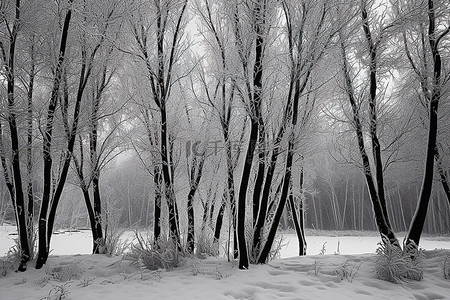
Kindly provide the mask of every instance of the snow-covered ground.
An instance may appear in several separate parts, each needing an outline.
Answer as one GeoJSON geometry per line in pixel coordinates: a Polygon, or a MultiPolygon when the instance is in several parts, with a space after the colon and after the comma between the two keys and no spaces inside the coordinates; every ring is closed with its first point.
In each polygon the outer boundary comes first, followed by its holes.
{"type": "MultiPolygon", "coordinates": [[[[119,257],[109,257],[101,255],[90,255],[91,241],[88,230],[54,235],[52,239],[52,253],[46,266],[41,270],[36,270],[30,266],[28,271],[21,273],[9,272],[6,276],[0,275],[0,300],[29,299],[106,299],[110,300],[119,299],[263,299],[403,299],[450,299],[450,280],[444,279],[442,266],[446,257],[450,255],[450,238],[424,237],[420,247],[427,249],[426,254],[424,279],[418,282],[412,281],[394,284],[376,279],[373,270],[376,257],[374,253],[380,238],[375,234],[352,232],[312,232],[307,236],[309,256],[295,257],[298,252],[295,234],[284,234],[284,243],[288,243],[281,253],[282,258],[265,265],[251,265],[249,271],[238,270],[236,262],[227,262],[225,257],[201,259],[186,259],[180,267],[170,271],[156,271],[142,270],[119,257]],[[339,278],[344,269],[352,274],[346,278],[339,278]],[[319,255],[325,242],[325,255],[319,255]]],[[[13,245],[13,227],[2,226],[0,230],[0,257],[13,245]]]]}

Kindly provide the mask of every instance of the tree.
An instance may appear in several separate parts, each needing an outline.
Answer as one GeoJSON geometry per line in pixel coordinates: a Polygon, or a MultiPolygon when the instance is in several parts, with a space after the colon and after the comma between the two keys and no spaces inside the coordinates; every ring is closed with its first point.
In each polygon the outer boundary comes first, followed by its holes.
{"type": "Polygon", "coordinates": [[[427,59],[427,56],[431,54],[431,60],[428,60],[419,66],[413,59],[408,49],[407,41],[405,39],[405,49],[410,63],[419,80],[425,101],[429,110],[428,137],[424,172],[422,185],[415,213],[411,222],[405,241],[405,246],[413,244],[417,247],[419,243],[428,208],[428,204],[431,196],[434,173],[434,160],[439,158],[436,151],[437,147],[438,113],[438,109],[442,94],[442,88],[444,84],[449,78],[447,74],[442,75],[442,60],[440,50],[443,39],[450,33],[450,24],[444,24],[444,29],[439,29],[437,25],[439,21],[440,14],[437,14],[437,9],[449,8],[444,4],[440,7],[432,0],[428,0],[427,8],[428,24],[427,23],[428,31],[426,36],[423,31],[418,33],[424,38],[427,37],[428,44],[422,43],[422,51],[421,55],[427,59]],[[427,70],[427,61],[430,65],[431,70],[427,70]]]}
{"type": "MultiPolygon", "coordinates": [[[[81,43],[79,49],[81,58],[79,64],[65,64],[66,53],[69,33],[69,27],[72,17],[73,1],[69,1],[61,36],[60,48],[58,61],[54,75],[54,80],[47,112],[46,122],[43,134],[44,187],[39,220],[39,250],[36,265],[37,269],[41,268],[47,261],[50,243],[58,205],[67,179],[76,141],[79,133],[82,105],[86,89],[93,73],[94,67],[99,56],[99,52],[107,37],[106,32],[111,24],[114,9],[105,11],[105,22],[100,30],[98,39],[92,45],[88,45],[86,32],[82,29],[80,33],[81,43]],[[52,147],[54,146],[52,140],[57,106],[59,106],[66,139],[66,144],[60,159],[60,165],[57,172],[53,169],[52,147]],[[79,72],[78,83],[75,89],[72,112],[68,109],[71,102],[68,74],[72,68],[79,72]]],[[[99,167],[97,166],[93,174],[92,180],[94,188],[94,216],[97,220],[96,229],[97,235],[101,229],[98,219],[101,213],[101,206],[98,185],[99,167]]],[[[90,154],[91,161],[95,164],[98,159],[96,149],[97,139],[96,124],[98,120],[96,115],[98,111],[91,116],[91,124],[94,128],[91,132],[90,154]]],[[[88,3],[84,2],[78,11],[89,11],[88,3]]],[[[102,91],[96,91],[93,101],[99,101],[102,91]]],[[[105,73],[104,82],[97,88],[104,89],[107,79],[105,73]]],[[[85,25],[89,25],[84,18],[85,25]]]]}
{"type": "Polygon", "coordinates": [[[253,70],[250,74],[250,51],[246,47],[241,31],[241,20],[240,5],[236,2],[234,5],[234,30],[236,46],[244,76],[246,95],[241,95],[247,99],[248,111],[250,118],[250,130],[246,154],[238,192],[236,226],[239,257],[239,269],[248,269],[249,262],[245,230],[247,191],[256,147],[258,140],[258,134],[263,122],[262,115],[262,111],[263,68],[264,52],[268,27],[266,26],[269,1],[264,0],[260,1],[256,1],[250,5],[251,9],[251,13],[254,18],[251,24],[253,30],[255,49],[253,70]]]}
{"type": "Polygon", "coordinates": [[[357,91],[354,85],[357,81],[353,74],[357,74],[357,71],[353,71],[349,62],[348,53],[348,47],[344,39],[343,32],[340,32],[340,45],[342,69],[345,85],[344,89],[350,103],[352,115],[352,127],[356,134],[358,143],[358,147],[363,166],[363,171],[373,208],[377,226],[381,235],[386,237],[394,244],[399,246],[398,241],[392,229],[387,211],[384,184],[384,172],[383,161],[381,155],[381,146],[378,135],[378,122],[377,101],[381,101],[379,90],[379,73],[380,58],[383,48],[383,44],[388,30],[392,25],[381,24],[377,37],[373,34],[370,22],[375,18],[369,18],[368,11],[368,1],[363,1],[359,9],[359,13],[361,18],[362,35],[366,45],[364,50],[368,58],[367,74],[369,84],[367,88],[369,90],[368,99],[364,99],[364,93],[357,91]],[[372,154],[370,157],[365,143],[363,118],[370,120],[368,133],[372,154]],[[367,103],[368,108],[367,117],[363,117],[362,103],[367,103]]]}
{"type": "Polygon", "coordinates": [[[206,53],[214,54],[206,57],[210,62],[207,69],[203,63],[199,62],[198,75],[203,91],[203,98],[207,101],[198,100],[200,104],[213,108],[213,112],[217,117],[219,121],[223,140],[226,163],[226,188],[221,199],[219,210],[215,224],[214,243],[218,244],[222,227],[225,208],[229,205],[233,228],[233,254],[234,258],[238,257],[236,222],[235,170],[238,162],[241,151],[241,147],[236,147],[236,145],[241,145],[244,134],[245,120],[241,126],[242,119],[237,112],[237,83],[235,66],[233,63],[233,54],[235,50],[230,44],[232,41],[232,36],[233,20],[227,14],[227,9],[223,3],[206,0],[197,3],[197,10],[200,15],[206,30],[209,34],[203,34],[205,43],[212,49],[206,53]],[[234,133],[233,124],[239,129],[234,133]]]}
{"type": "MultiPolygon", "coordinates": [[[[287,98],[283,113],[283,117],[275,139],[261,199],[258,217],[254,230],[254,238],[253,242],[258,264],[267,261],[286,202],[289,197],[294,161],[301,135],[306,131],[307,124],[311,122],[315,106],[316,98],[311,87],[310,82],[314,69],[322,58],[336,33],[339,25],[332,22],[331,3],[306,1],[300,3],[287,1],[282,1],[285,23],[285,33],[287,38],[289,83],[287,98]],[[281,150],[280,145],[283,140],[287,142],[285,164],[283,168],[282,180],[280,184],[281,189],[272,220],[265,241],[260,237],[265,224],[268,211],[268,200],[277,160],[281,150]]],[[[301,249],[305,245],[300,244],[301,249]]]]}
{"type": "MultiPolygon", "coordinates": [[[[17,112],[18,110],[15,91],[16,84],[15,65],[17,40],[20,29],[21,15],[21,0],[16,0],[14,7],[14,18],[12,22],[6,18],[6,12],[7,4],[2,2],[0,7],[1,21],[5,24],[8,35],[8,46],[5,46],[0,40],[0,46],[1,58],[4,65],[7,84],[7,122],[9,126],[12,170],[9,170],[4,153],[1,156],[2,163],[5,179],[13,205],[16,216],[16,220],[19,236],[19,243],[21,255],[21,262],[19,267],[19,271],[25,271],[27,262],[31,259],[31,251],[29,241],[29,231],[28,227],[32,225],[28,218],[30,217],[27,212],[28,210],[25,205],[25,201],[20,164],[20,153],[19,136],[17,120],[17,112]],[[10,176],[9,172],[12,172],[12,176],[10,176]]],[[[3,152],[3,137],[0,144],[3,152]]]]}
{"type": "Polygon", "coordinates": [[[180,45],[185,24],[184,18],[188,0],[157,0],[148,8],[148,12],[155,11],[155,16],[146,16],[141,14],[143,7],[139,7],[139,11],[131,11],[132,17],[130,21],[131,29],[136,47],[130,52],[136,55],[145,66],[147,73],[148,83],[152,89],[150,97],[159,110],[159,150],[161,171],[164,184],[163,190],[169,210],[170,235],[176,245],[181,246],[179,226],[179,218],[173,179],[174,179],[168,123],[167,110],[173,84],[177,79],[174,68],[181,52],[180,45]],[[152,23],[154,19],[156,24],[152,23]]]}

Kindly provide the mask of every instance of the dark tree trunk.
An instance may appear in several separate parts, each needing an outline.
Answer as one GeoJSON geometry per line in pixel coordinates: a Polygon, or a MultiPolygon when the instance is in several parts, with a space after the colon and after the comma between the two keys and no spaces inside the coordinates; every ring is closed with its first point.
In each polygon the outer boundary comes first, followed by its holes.
{"type": "MultiPolygon", "coordinates": [[[[9,126],[11,138],[12,166],[12,174],[14,190],[14,196],[12,193],[11,196],[15,212],[18,232],[21,255],[21,261],[18,271],[25,271],[27,262],[31,259],[31,252],[28,237],[28,232],[27,209],[25,206],[25,202],[22,183],[22,177],[20,167],[20,152],[19,137],[16,118],[15,85],[15,58],[16,44],[19,28],[21,5],[20,0],[16,0],[15,5],[15,17],[9,39],[9,56],[6,65],[7,93],[7,107],[8,111],[7,120],[9,126]]],[[[8,188],[11,193],[12,189],[8,188]]]]}
{"type": "Polygon", "coordinates": [[[98,174],[95,174],[92,181],[93,197],[94,208],[93,206],[94,213],[95,225],[95,235],[96,235],[95,239],[97,246],[95,250],[94,254],[103,254],[109,249],[103,248],[106,246],[104,240],[103,231],[103,227],[102,229],[103,222],[101,206],[101,200],[98,174]]]}
{"type": "Polygon", "coordinates": [[[154,241],[156,244],[160,237],[161,233],[161,222],[162,188],[162,175],[160,167],[155,163],[154,162],[153,172],[155,196],[154,194],[154,227],[153,229],[154,241]]]}
{"type": "Polygon", "coordinates": [[[189,254],[193,254],[194,253],[195,233],[195,227],[194,204],[194,198],[195,192],[196,191],[191,188],[188,195],[187,206],[188,228],[188,230],[186,242],[186,249],[189,254]]]}
{"type": "Polygon", "coordinates": [[[215,224],[214,231],[214,243],[216,251],[216,255],[220,254],[219,253],[219,243],[223,221],[224,212],[227,205],[227,194],[226,189],[223,194],[221,202],[215,224]]]}
{"type": "Polygon", "coordinates": [[[377,195],[385,220],[386,226],[392,229],[387,211],[385,192],[384,187],[384,175],[381,154],[381,148],[377,132],[377,114],[376,110],[377,90],[377,48],[373,40],[369,24],[367,12],[364,6],[362,9],[363,28],[369,51],[370,61],[369,65],[370,75],[370,87],[369,110],[370,130],[370,134],[372,145],[372,150],[375,172],[377,195]]]}
{"type": "Polygon", "coordinates": [[[447,199],[450,207],[450,188],[449,184],[448,175],[445,171],[439,154],[438,147],[436,147],[436,153],[435,158],[437,166],[437,170],[440,178],[440,181],[442,185],[442,187],[447,199]]]}
{"type": "MultiPolygon", "coordinates": [[[[32,153],[33,135],[33,93],[34,89],[35,69],[35,58],[34,39],[34,35],[33,35],[31,47],[31,64],[29,77],[29,81],[27,93],[27,101],[28,99],[27,108],[27,173],[28,181],[27,186],[28,206],[27,210],[28,214],[27,218],[28,222],[29,239],[31,239],[34,232],[33,224],[34,212],[34,203],[33,180],[33,163],[32,159],[33,157],[32,153]]],[[[34,245],[30,245],[31,248],[34,245]]]]}
{"type": "MultiPolygon", "coordinates": [[[[67,152],[64,162],[63,168],[56,190],[52,194],[52,162],[51,151],[53,127],[53,123],[57,101],[59,96],[58,94],[62,76],[62,72],[65,55],[69,26],[72,13],[72,9],[71,5],[74,0],[69,0],[69,8],[66,14],[61,35],[61,40],[58,60],[55,73],[47,117],[47,122],[44,130],[43,155],[44,166],[43,169],[43,193],[39,218],[39,224],[38,228],[39,232],[38,255],[36,263],[36,269],[40,269],[46,263],[49,253],[49,245],[57,207],[67,175],[70,164],[71,154],[75,143],[76,125],[72,129],[72,135],[69,139],[67,152]],[[50,206],[50,214],[48,211],[50,206]]],[[[76,105],[74,116],[74,122],[78,122],[77,108],[79,114],[79,101],[76,105]]],[[[77,100],[81,101],[80,89],[77,96],[77,100]]]]}
{"type": "Polygon", "coordinates": [[[253,232],[253,247],[252,252],[255,256],[255,259],[259,255],[260,249],[262,246],[262,242],[261,238],[263,229],[266,221],[267,213],[269,211],[268,206],[270,196],[270,192],[272,184],[278,157],[280,153],[280,145],[285,132],[287,123],[292,112],[291,96],[293,87],[291,83],[289,92],[288,99],[284,112],[283,120],[276,137],[273,148],[272,154],[270,158],[270,162],[266,174],[264,184],[262,191],[259,209],[257,219],[254,225],[253,232]]]}
{"type": "Polygon", "coordinates": [[[358,146],[363,165],[363,171],[373,208],[376,224],[382,237],[387,237],[391,243],[400,247],[400,245],[392,229],[387,221],[387,215],[385,215],[386,209],[383,209],[383,206],[379,199],[378,193],[372,175],[369,158],[365,147],[359,108],[357,104],[348,66],[347,59],[347,55],[345,49],[345,45],[341,41],[341,48],[343,75],[344,75],[346,91],[352,110],[353,115],[352,126],[353,124],[357,136],[358,146]]]}
{"type": "Polygon", "coordinates": [[[176,245],[180,248],[181,244],[179,230],[179,218],[177,210],[175,193],[173,184],[172,180],[171,167],[172,162],[169,159],[169,152],[167,140],[168,139],[167,132],[167,119],[165,107],[161,106],[160,110],[161,118],[161,128],[160,126],[161,133],[161,147],[162,173],[165,186],[164,188],[166,201],[167,201],[169,212],[169,221],[170,235],[176,245]]]}
{"type": "MultiPolygon", "coordinates": [[[[306,246],[307,248],[306,240],[304,232],[304,214],[303,199],[299,199],[299,212],[296,211],[295,198],[293,194],[292,187],[291,183],[291,192],[289,196],[289,205],[291,212],[292,216],[292,220],[294,224],[299,244],[299,256],[306,255],[306,246]]],[[[303,188],[304,172],[302,167],[300,174],[300,192],[303,188]]]]}
{"type": "Polygon", "coordinates": [[[98,254],[98,237],[96,229],[96,224],[94,210],[92,206],[90,197],[88,189],[84,187],[83,186],[82,191],[86,206],[90,223],[92,235],[93,243],[92,253],[94,254],[98,254]]]}
{"type": "Polygon", "coordinates": [[[441,95],[441,70],[442,66],[441,57],[438,48],[438,44],[442,37],[449,33],[449,29],[445,31],[439,36],[436,31],[436,20],[435,9],[433,0],[428,0],[428,17],[429,21],[428,36],[430,47],[433,58],[433,69],[432,88],[430,92],[431,96],[429,100],[429,118],[428,137],[424,176],[420,194],[415,213],[412,220],[408,233],[405,239],[406,245],[411,245],[413,241],[416,248],[419,244],[427,212],[432,189],[434,173],[434,161],[436,157],[436,151],[437,143],[436,143],[438,123],[438,108],[441,95]]]}
{"type": "MultiPolygon", "coordinates": [[[[244,164],[239,191],[237,205],[237,237],[239,256],[239,269],[248,269],[249,263],[247,244],[245,234],[246,203],[247,199],[247,191],[256,147],[258,143],[259,126],[262,124],[261,107],[263,82],[263,63],[265,40],[264,33],[266,29],[264,27],[266,9],[266,2],[260,1],[255,4],[253,10],[255,18],[254,25],[256,37],[255,42],[255,57],[253,69],[253,83],[252,81],[253,90],[251,91],[248,83],[248,94],[251,108],[250,115],[251,124],[249,141],[244,164]]],[[[243,62],[244,66],[244,70],[247,70],[247,62],[243,62]]],[[[240,32],[236,31],[240,40],[240,32]]],[[[237,24],[235,30],[239,30],[237,24]]],[[[236,18],[235,22],[239,22],[236,18]]]]}
{"type": "Polygon", "coordinates": [[[288,196],[289,187],[291,178],[291,173],[294,151],[294,135],[292,131],[288,147],[288,151],[284,173],[283,183],[281,195],[270,227],[266,241],[258,257],[257,262],[263,264],[268,260],[273,243],[275,239],[276,234],[281,218],[288,196]]]}
{"type": "MultiPolygon", "coordinates": [[[[97,148],[98,142],[98,113],[100,100],[101,96],[101,91],[95,98],[94,100],[91,118],[91,131],[89,135],[90,139],[90,157],[92,182],[93,200],[93,206],[95,221],[95,234],[96,236],[95,243],[97,243],[94,254],[102,254],[107,251],[106,244],[104,240],[103,231],[102,207],[99,181],[100,175],[100,167],[98,159],[98,152],[97,148]],[[97,244],[102,243],[102,246],[97,244]]],[[[106,72],[104,72],[102,78],[102,85],[101,90],[103,90],[105,83],[105,78],[106,72]]]]}
{"type": "Polygon", "coordinates": [[[264,179],[266,163],[266,153],[265,138],[266,130],[263,121],[261,117],[258,131],[259,129],[258,144],[258,169],[253,191],[253,222],[252,224],[254,228],[257,221],[260,205],[262,188],[263,188],[264,179]]]}
{"type": "Polygon", "coordinates": [[[238,203],[237,212],[237,238],[239,257],[239,269],[248,269],[249,263],[246,240],[245,233],[246,204],[247,194],[247,190],[251,173],[251,169],[253,161],[254,154],[254,150],[256,146],[256,142],[258,135],[258,121],[253,119],[252,118],[250,132],[249,143],[248,148],[246,153],[245,162],[242,174],[240,187],[239,191],[237,205],[238,203]]]}
{"type": "Polygon", "coordinates": [[[195,235],[195,225],[194,202],[194,197],[200,182],[202,174],[203,167],[205,159],[205,155],[199,158],[200,160],[197,164],[197,158],[196,154],[193,154],[192,163],[190,174],[190,190],[188,196],[187,206],[188,224],[188,233],[186,243],[186,248],[188,253],[192,254],[194,253],[195,235]]]}

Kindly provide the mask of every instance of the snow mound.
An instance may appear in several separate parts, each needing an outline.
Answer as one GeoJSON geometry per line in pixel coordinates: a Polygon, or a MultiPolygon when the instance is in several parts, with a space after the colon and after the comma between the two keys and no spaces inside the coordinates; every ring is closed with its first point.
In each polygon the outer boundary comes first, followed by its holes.
{"type": "Polygon", "coordinates": [[[0,298],[4,300],[27,299],[57,299],[62,293],[69,299],[97,300],[102,299],[114,300],[133,299],[262,299],[334,299],[447,299],[450,288],[450,281],[444,279],[442,264],[450,253],[450,250],[426,250],[426,268],[423,281],[407,281],[395,284],[375,279],[373,270],[376,254],[340,255],[319,255],[287,258],[273,261],[266,265],[251,265],[249,270],[238,270],[236,262],[227,262],[224,258],[186,259],[183,265],[171,271],[158,270],[154,271],[145,270],[119,257],[109,257],[102,255],[77,255],[51,256],[47,265],[41,270],[30,269],[23,273],[10,272],[5,276],[0,278],[0,298]]]}

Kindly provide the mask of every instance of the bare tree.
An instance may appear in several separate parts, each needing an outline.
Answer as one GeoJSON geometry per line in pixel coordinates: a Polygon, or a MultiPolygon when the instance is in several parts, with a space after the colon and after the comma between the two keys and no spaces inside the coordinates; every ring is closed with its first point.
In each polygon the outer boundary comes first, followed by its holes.
{"type": "MultiPolygon", "coordinates": [[[[12,22],[6,17],[7,11],[6,12],[7,4],[2,2],[0,6],[1,22],[5,24],[8,36],[8,45],[4,45],[0,40],[0,48],[2,64],[5,70],[7,85],[7,121],[9,129],[11,144],[11,160],[12,170],[10,170],[6,162],[5,154],[2,153],[1,158],[5,179],[14,208],[19,236],[19,242],[21,254],[21,262],[19,267],[19,271],[25,271],[27,262],[31,259],[31,251],[29,242],[28,227],[33,225],[27,219],[28,217],[23,188],[22,175],[20,164],[20,153],[19,136],[17,120],[17,113],[18,107],[16,101],[15,87],[16,87],[15,63],[16,59],[16,48],[18,36],[20,30],[21,16],[21,0],[16,0],[14,5],[12,22]],[[12,176],[8,173],[12,172],[12,176]]],[[[0,141],[3,152],[4,143],[3,139],[0,141]]]]}
{"type": "Polygon", "coordinates": [[[164,193],[169,209],[169,219],[171,236],[177,245],[181,245],[179,226],[179,218],[173,179],[173,162],[171,159],[171,148],[169,142],[169,137],[167,113],[167,104],[169,100],[173,84],[177,79],[174,68],[181,51],[180,46],[181,41],[185,24],[184,20],[187,4],[187,0],[159,0],[154,2],[148,9],[155,12],[154,16],[145,16],[141,14],[143,7],[139,7],[139,10],[131,13],[133,15],[130,21],[132,33],[137,47],[134,52],[145,65],[148,74],[147,75],[151,89],[151,98],[158,108],[160,121],[159,128],[159,140],[162,176],[164,184],[164,193]]]}
{"type": "Polygon", "coordinates": [[[367,1],[362,1],[359,10],[363,37],[366,43],[365,52],[368,58],[368,79],[369,83],[368,88],[369,92],[368,99],[364,99],[364,93],[356,91],[354,84],[356,80],[353,74],[357,74],[357,71],[351,70],[352,66],[349,62],[348,53],[348,49],[342,31],[340,33],[340,46],[342,66],[342,72],[345,84],[345,90],[351,107],[352,117],[352,126],[355,131],[357,138],[359,151],[363,166],[363,170],[374,212],[376,223],[381,235],[385,236],[394,244],[399,245],[398,241],[392,229],[386,207],[386,200],[384,186],[384,169],[381,154],[381,147],[377,130],[378,122],[377,101],[380,101],[379,88],[379,79],[378,75],[380,60],[383,44],[388,30],[391,25],[381,25],[382,27],[375,38],[370,23],[373,18],[369,18],[367,1]],[[370,147],[373,153],[370,157],[365,143],[363,118],[369,119],[369,127],[370,147]],[[368,108],[367,117],[364,118],[363,103],[368,103],[368,108]]]}
{"type": "MultiPolygon", "coordinates": [[[[306,126],[311,120],[315,105],[316,98],[313,94],[309,84],[315,67],[322,58],[336,33],[336,25],[331,22],[332,18],[331,11],[333,4],[325,2],[315,2],[305,1],[300,3],[287,1],[283,1],[283,11],[286,22],[285,29],[287,38],[288,56],[289,84],[287,99],[283,112],[283,118],[275,138],[270,162],[265,181],[258,218],[254,231],[254,245],[258,263],[265,263],[268,259],[279,223],[288,198],[292,175],[292,170],[299,140],[301,130],[305,130],[306,126]],[[273,176],[280,150],[280,144],[286,134],[287,151],[282,180],[280,184],[281,190],[276,205],[273,218],[269,226],[269,230],[265,240],[260,239],[266,220],[266,215],[268,211],[268,202],[273,176]]],[[[300,244],[301,249],[305,246],[300,244]]]]}
{"type": "Polygon", "coordinates": [[[423,176],[423,180],[417,207],[405,240],[405,246],[414,243],[416,247],[419,243],[425,220],[431,195],[434,175],[434,161],[438,158],[436,148],[437,150],[438,109],[442,94],[442,88],[444,84],[449,78],[448,74],[442,74],[442,60],[440,50],[443,39],[450,33],[450,24],[443,24],[444,29],[440,29],[436,26],[440,21],[441,14],[437,14],[438,10],[448,8],[444,3],[440,6],[433,0],[428,0],[427,5],[427,14],[428,18],[427,31],[426,36],[423,31],[418,33],[423,39],[427,36],[428,44],[422,43],[422,50],[421,57],[425,57],[426,60],[420,66],[413,60],[407,46],[407,42],[405,39],[405,46],[410,64],[418,77],[429,112],[428,135],[427,148],[425,162],[425,168],[423,176]],[[428,55],[431,55],[431,60],[426,59],[428,55]],[[427,70],[428,64],[431,70],[427,70]]]}

